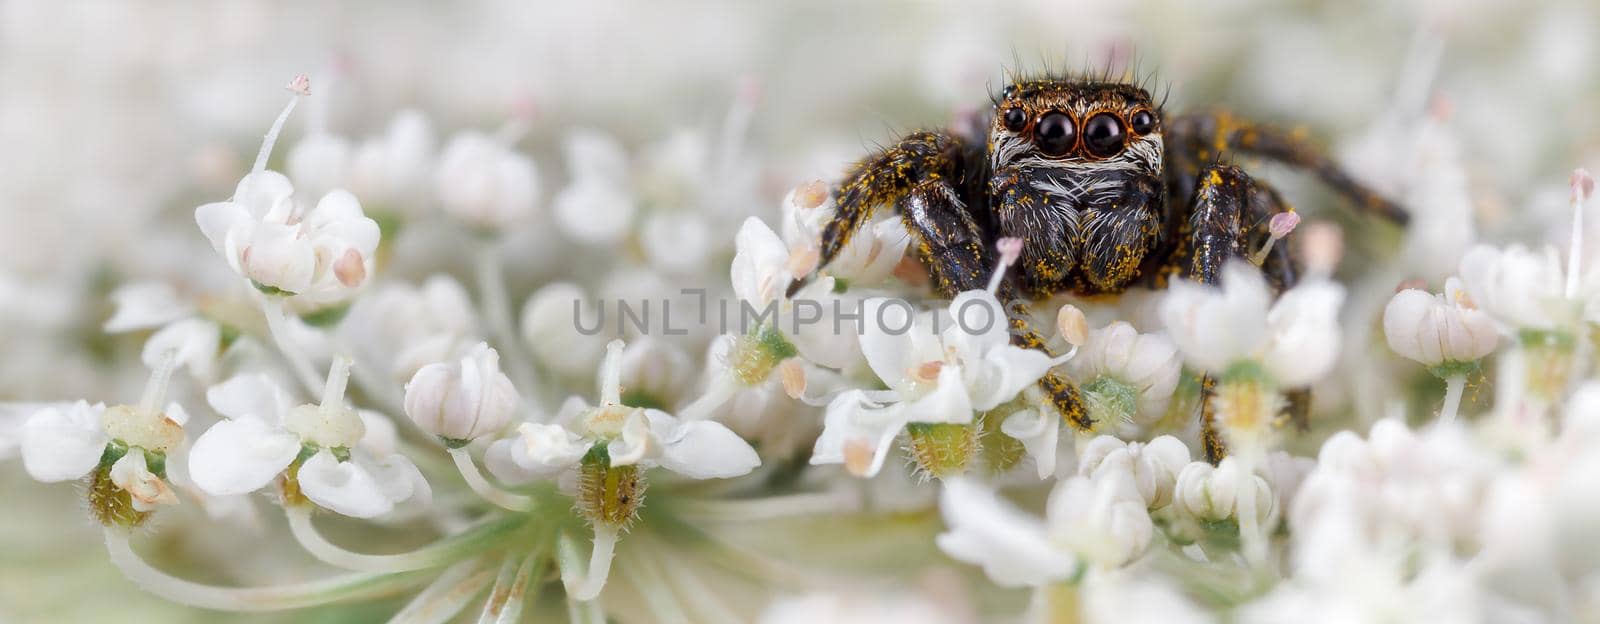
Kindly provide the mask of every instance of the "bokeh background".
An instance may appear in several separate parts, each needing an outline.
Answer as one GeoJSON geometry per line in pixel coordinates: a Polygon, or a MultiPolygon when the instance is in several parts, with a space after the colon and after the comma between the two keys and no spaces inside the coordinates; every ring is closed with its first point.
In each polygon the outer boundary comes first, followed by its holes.
{"type": "MultiPolygon", "coordinates": [[[[683,131],[722,128],[735,102],[749,103],[749,126],[738,157],[757,174],[755,215],[772,212],[786,189],[807,179],[828,178],[862,151],[912,128],[944,126],[958,115],[981,108],[1009,69],[1027,72],[1136,63],[1176,109],[1219,105],[1255,118],[1305,125],[1376,185],[1403,197],[1409,169],[1399,159],[1424,117],[1450,129],[1484,240],[1564,238],[1541,224],[1564,222],[1566,173],[1576,166],[1599,167],[1600,4],[1517,0],[1116,2],[1014,0],[998,3],[894,2],[427,2],[412,0],[353,2],[32,2],[0,1],[0,285],[0,401],[113,400],[136,395],[145,373],[137,364],[139,337],[106,337],[99,329],[111,310],[107,295],[117,282],[180,275],[191,262],[216,262],[191,220],[194,206],[227,197],[285,98],[281,86],[295,73],[311,73],[315,95],[286,129],[285,147],[314,123],[356,138],[379,132],[400,109],[422,110],[440,135],[462,128],[494,129],[515,118],[528,126],[517,146],[538,161],[543,199],[564,185],[561,141],[579,128],[599,130],[630,146],[654,144],[683,131]]],[[[214,621],[215,615],[178,609],[138,592],[111,568],[72,487],[35,485],[16,464],[13,432],[22,410],[0,411],[0,621],[214,621]]],[[[254,551],[215,531],[172,541],[177,547],[235,553],[238,580],[305,563],[296,553],[254,551]]],[[[533,255],[511,277],[531,285],[579,268],[533,255]]],[[[1294,175],[1267,170],[1309,213],[1318,214],[1320,193],[1294,175]]],[[[327,612],[330,621],[379,616],[379,610],[327,612]]],[[[181,519],[157,530],[183,532],[181,519]]]]}

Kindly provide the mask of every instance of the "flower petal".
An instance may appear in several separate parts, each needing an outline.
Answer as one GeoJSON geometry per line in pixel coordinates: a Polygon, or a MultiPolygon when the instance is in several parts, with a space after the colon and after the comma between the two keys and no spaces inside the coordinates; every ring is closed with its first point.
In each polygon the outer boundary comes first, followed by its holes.
{"type": "Polygon", "coordinates": [[[1001,432],[1021,442],[1027,455],[1034,459],[1040,479],[1045,479],[1055,472],[1057,455],[1057,445],[1061,423],[1058,418],[1041,414],[1040,410],[1028,409],[1014,413],[1006,418],[1001,425],[1001,432]]]}
{"type": "Polygon", "coordinates": [[[840,394],[827,406],[823,431],[816,441],[809,464],[815,465],[843,463],[854,474],[863,477],[875,476],[881,468],[895,439],[906,424],[905,410],[898,403],[884,407],[870,401],[862,390],[852,390],[840,394]]]}
{"type": "Polygon", "coordinates": [[[760,465],[760,458],[751,445],[721,423],[707,420],[684,422],[664,412],[654,409],[645,411],[655,438],[661,446],[660,453],[656,460],[661,467],[694,479],[725,478],[747,474],[760,465]]]}
{"type": "Polygon", "coordinates": [[[103,330],[109,333],[116,333],[158,327],[187,316],[194,312],[193,306],[182,300],[174,287],[167,282],[152,281],[125,284],[114,290],[110,296],[115,305],[115,313],[104,323],[103,330]]]}
{"type": "Polygon", "coordinates": [[[191,478],[197,487],[210,494],[219,496],[251,492],[266,486],[293,461],[300,451],[300,439],[292,433],[272,427],[258,418],[241,417],[236,419],[219,421],[197,439],[190,452],[189,467],[191,478]]]}
{"type": "Polygon", "coordinates": [[[1053,365],[1052,359],[1045,352],[1006,345],[987,351],[982,362],[972,364],[977,374],[971,386],[973,390],[973,407],[980,411],[989,410],[1013,398],[1024,389],[1044,376],[1053,365]]]}
{"type": "Polygon", "coordinates": [[[45,482],[73,480],[85,475],[96,466],[109,440],[101,428],[100,419],[104,406],[81,401],[71,404],[45,407],[27,418],[20,430],[21,448],[25,469],[34,479],[45,482]]]}
{"type": "Polygon", "coordinates": [[[938,505],[949,529],[937,536],[936,542],[940,549],[955,559],[982,566],[986,574],[997,584],[1008,587],[1037,586],[1064,579],[1071,575],[1077,564],[1073,556],[1054,547],[1048,538],[1044,525],[1040,520],[1021,511],[989,489],[963,477],[946,480],[938,505]]]}
{"type": "MultiPolygon", "coordinates": [[[[196,209],[195,220],[204,235],[219,254],[228,255],[228,242],[231,233],[249,227],[254,221],[249,212],[244,206],[234,202],[218,202],[202,205],[196,209]]],[[[236,263],[235,259],[229,258],[230,264],[236,263]]]]}
{"type": "Polygon", "coordinates": [[[188,318],[170,324],[155,333],[146,341],[141,354],[141,359],[146,366],[156,367],[167,352],[175,352],[175,359],[179,364],[188,368],[191,374],[198,378],[207,380],[211,377],[221,344],[221,328],[214,322],[200,318],[188,318]]]}
{"type": "Polygon", "coordinates": [[[221,415],[230,418],[254,417],[266,423],[280,422],[282,418],[293,405],[289,394],[270,377],[263,373],[236,375],[221,383],[210,387],[206,393],[207,403],[221,415]]]}
{"type": "Polygon", "coordinates": [[[324,449],[305,461],[297,472],[299,484],[304,495],[317,505],[343,515],[360,518],[376,517],[392,510],[395,504],[377,477],[365,466],[355,461],[341,462],[328,451],[324,449]]]}
{"type": "Polygon", "coordinates": [[[485,455],[485,464],[494,476],[504,482],[515,485],[535,480],[552,478],[577,465],[589,448],[582,438],[560,425],[532,423],[525,423],[519,426],[517,436],[497,441],[491,444],[485,455]]]}

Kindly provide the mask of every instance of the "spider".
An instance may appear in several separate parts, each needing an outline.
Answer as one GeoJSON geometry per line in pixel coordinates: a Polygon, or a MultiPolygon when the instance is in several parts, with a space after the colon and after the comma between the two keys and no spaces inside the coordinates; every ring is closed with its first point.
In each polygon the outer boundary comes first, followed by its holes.
{"type": "MultiPolygon", "coordinates": [[[[1268,235],[1267,222],[1274,213],[1293,210],[1275,189],[1229,162],[1236,153],[1253,155],[1305,169],[1365,212],[1403,226],[1408,217],[1399,207],[1353,180],[1299,133],[1242,120],[1220,111],[1169,116],[1142,86],[1103,77],[1040,77],[1011,81],[993,100],[993,109],[968,132],[918,131],[856,163],[832,191],[838,211],[823,229],[819,267],[827,266],[879,206],[892,206],[913,238],[915,251],[941,297],[984,287],[995,266],[996,242],[1005,236],[1023,239],[1022,255],[1003,281],[999,296],[1006,304],[1014,344],[1047,351],[1043,336],[1028,323],[1028,301],[1060,293],[1113,296],[1133,287],[1163,288],[1174,278],[1216,284],[1224,261],[1260,247],[1268,235]]],[[[1073,382],[1053,372],[1038,384],[1066,421],[1084,431],[1093,426],[1073,382]]],[[[1300,270],[1288,244],[1274,245],[1260,268],[1279,292],[1296,284],[1300,270]]],[[[1212,425],[1208,399],[1201,402],[1202,442],[1211,461],[1219,461],[1226,451],[1212,425]]],[[[1285,415],[1303,428],[1310,394],[1301,388],[1291,391],[1285,415]]],[[[791,295],[810,277],[791,283],[791,295]]],[[[1213,383],[1207,377],[1201,386],[1208,395],[1213,383]]]]}

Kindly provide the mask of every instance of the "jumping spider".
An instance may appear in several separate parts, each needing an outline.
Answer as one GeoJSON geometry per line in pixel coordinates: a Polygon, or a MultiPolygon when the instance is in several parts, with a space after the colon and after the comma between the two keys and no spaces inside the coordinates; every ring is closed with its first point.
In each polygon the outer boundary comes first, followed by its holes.
{"type": "MultiPolygon", "coordinates": [[[[1007,305],[1014,345],[1045,350],[1044,338],[1027,322],[1027,300],[1056,294],[1115,295],[1133,287],[1162,288],[1176,276],[1215,285],[1225,260],[1244,256],[1264,242],[1270,215],[1291,209],[1275,189],[1228,163],[1234,153],[1251,154],[1305,169],[1365,211],[1402,225],[1407,213],[1355,181],[1297,133],[1247,122],[1219,112],[1167,116],[1146,90],[1134,84],[1107,79],[1047,78],[1013,81],[995,99],[986,124],[969,133],[927,131],[913,133],[855,164],[833,192],[838,212],[823,230],[820,267],[832,260],[879,205],[893,205],[913,239],[918,256],[942,297],[985,286],[995,265],[996,242],[1004,236],[1025,241],[1018,265],[1007,274],[999,296],[1007,305]]],[[[1038,383],[1064,418],[1080,430],[1092,426],[1074,383],[1053,372],[1038,383]]],[[[1270,283],[1281,292],[1298,281],[1299,271],[1289,245],[1279,243],[1260,264],[1270,283]]],[[[1210,407],[1202,407],[1202,434],[1208,457],[1215,461],[1226,451],[1211,425],[1210,407]]],[[[1290,393],[1289,416],[1303,426],[1308,394],[1302,389],[1290,393]]],[[[792,283],[791,294],[805,281],[792,283]]]]}

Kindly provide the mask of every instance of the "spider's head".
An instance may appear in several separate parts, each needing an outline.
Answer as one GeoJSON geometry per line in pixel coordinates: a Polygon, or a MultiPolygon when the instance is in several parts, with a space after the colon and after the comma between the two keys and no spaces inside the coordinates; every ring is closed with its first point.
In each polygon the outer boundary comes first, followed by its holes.
{"type": "Polygon", "coordinates": [[[1146,90],[1128,83],[1062,79],[1043,79],[1013,82],[997,98],[990,133],[989,157],[995,169],[1032,166],[1088,173],[1118,171],[1160,176],[1162,169],[1162,122],[1159,108],[1146,90]]]}
{"type": "Polygon", "coordinates": [[[991,192],[999,194],[998,217],[1007,234],[1028,239],[1021,262],[1050,282],[1065,280],[1071,271],[1096,288],[1114,291],[1130,281],[1143,258],[1157,242],[1164,210],[1163,175],[1163,124],[1159,107],[1142,87],[1118,82],[1048,79],[1015,82],[998,97],[990,134],[991,192]]]}

